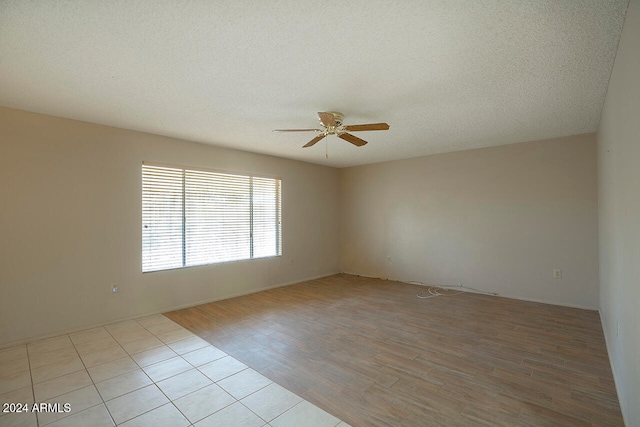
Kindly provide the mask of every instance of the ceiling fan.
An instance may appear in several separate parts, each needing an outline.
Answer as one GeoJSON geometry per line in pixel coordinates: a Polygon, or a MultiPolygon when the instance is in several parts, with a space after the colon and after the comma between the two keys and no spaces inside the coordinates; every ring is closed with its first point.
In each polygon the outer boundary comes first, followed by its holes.
{"type": "Polygon", "coordinates": [[[317,132],[320,134],[314,138],[302,147],[305,148],[310,147],[329,135],[336,135],[340,138],[358,147],[365,145],[366,141],[347,132],[385,130],[389,130],[389,125],[385,123],[366,124],[354,125],[343,125],[343,121],[344,115],[339,112],[318,112],[319,120],[324,129],[281,129],[273,130],[273,132],[317,132]]]}

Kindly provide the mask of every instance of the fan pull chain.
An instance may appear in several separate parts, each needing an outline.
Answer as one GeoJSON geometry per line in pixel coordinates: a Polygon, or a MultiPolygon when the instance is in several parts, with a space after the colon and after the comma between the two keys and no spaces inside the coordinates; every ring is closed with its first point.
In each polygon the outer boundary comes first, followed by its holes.
{"type": "Polygon", "coordinates": [[[326,158],[327,160],[328,158],[328,138],[325,138],[325,148],[326,154],[325,152],[326,158]]]}

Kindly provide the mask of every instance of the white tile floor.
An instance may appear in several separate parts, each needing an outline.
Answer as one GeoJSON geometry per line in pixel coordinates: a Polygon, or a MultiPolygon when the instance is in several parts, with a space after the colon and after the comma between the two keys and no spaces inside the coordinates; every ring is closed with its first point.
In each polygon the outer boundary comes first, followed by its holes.
{"type": "Polygon", "coordinates": [[[345,423],[282,387],[163,316],[157,315],[0,350],[0,427],[73,426],[180,427],[234,426],[313,427],[349,427],[345,423]],[[60,404],[60,411],[33,412],[33,404],[37,403],[60,404]],[[9,404],[28,405],[29,413],[3,412],[14,409],[9,404]],[[70,412],[64,412],[64,404],[70,404],[70,412]]]}

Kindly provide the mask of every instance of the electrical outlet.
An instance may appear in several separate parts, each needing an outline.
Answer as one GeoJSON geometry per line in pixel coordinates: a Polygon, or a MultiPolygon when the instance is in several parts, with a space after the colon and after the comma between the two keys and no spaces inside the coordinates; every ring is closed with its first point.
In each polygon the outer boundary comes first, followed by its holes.
{"type": "Polygon", "coordinates": [[[560,269],[554,269],[553,272],[553,278],[556,279],[562,279],[562,270],[560,269]]]}

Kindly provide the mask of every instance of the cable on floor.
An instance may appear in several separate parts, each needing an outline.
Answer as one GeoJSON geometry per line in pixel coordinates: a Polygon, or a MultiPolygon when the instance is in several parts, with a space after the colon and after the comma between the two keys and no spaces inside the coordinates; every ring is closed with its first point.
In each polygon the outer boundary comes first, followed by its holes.
{"type": "Polygon", "coordinates": [[[406,283],[423,286],[429,286],[429,295],[423,295],[420,293],[416,296],[423,299],[438,296],[445,295],[457,295],[461,293],[466,292],[467,290],[486,295],[494,296],[498,296],[498,293],[486,291],[462,285],[454,286],[441,285],[436,287],[434,287],[424,283],[415,281],[410,281],[406,283]],[[438,291],[432,292],[432,289],[439,289],[443,290],[454,289],[458,289],[459,291],[453,294],[444,294],[438,291]]]}
{"type": "Polygon", "coordinates": [[[377,277],[360,274],[341,271],[341,274],[346,274],[361,277],[383,280],[395,281],[396,282],[424,286],[428,286],[429,295],[424,295],[421,293],[416,294],[418,298],[425,299],[440,296],[453,296],[468,291],[493,296],[499,296],[499,294],[495,292],[490,292],[467,286],[461,285],[453,286],[455,285],[443,285],[435,286],[416,281],[405,281],[388,278],[377,277]],[[450,289],[456,289],[459,291],[453,294],[441,292],[450,289]]]}
{"type": "Polygon", "coordinates": [[[423,295],[422,293],[418,293],[417,296],[418,298],[425,299],[440,296],[454,296],[462,293],[465,291],[459,291],[452,293],[447,293],[446,289],[438,287],[431,287],[428,289],[429,295],[423,295]]]}

